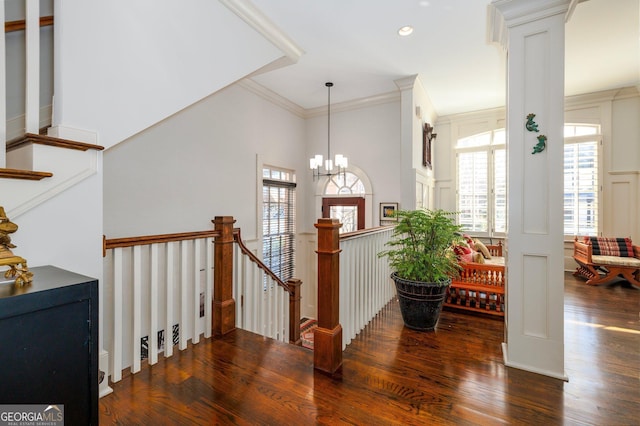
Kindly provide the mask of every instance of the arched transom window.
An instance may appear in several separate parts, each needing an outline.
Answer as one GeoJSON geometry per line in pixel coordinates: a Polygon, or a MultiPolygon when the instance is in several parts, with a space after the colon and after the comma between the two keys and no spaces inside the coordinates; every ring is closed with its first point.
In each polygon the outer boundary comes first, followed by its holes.
{"type": "Polygon", "coordinates": [[[346,195],[365,194],[365,186],[358,176],[353,173],[347,171],[330,177],[326,184],[324,194],[333,196],[338,195],[346,195]]]}

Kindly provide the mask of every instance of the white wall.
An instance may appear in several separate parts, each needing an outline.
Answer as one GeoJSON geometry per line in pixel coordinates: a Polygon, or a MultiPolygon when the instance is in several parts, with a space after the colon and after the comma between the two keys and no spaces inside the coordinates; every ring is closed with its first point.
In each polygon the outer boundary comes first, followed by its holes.
{"type": "Polygon", "coordinates": [[[115,1],[55,0],[56,19],[55,32],[56,40],[54,125],[90,130],[100,134],[100,144],[109,147],[283,56],[280,50],[218,1],[202,0],[179,2],[164,0],[115,1]]]}
{"type": "MultiPolygon", "coordinates": [[[[231,86],[106,151],[104,155],[104,233],[109,238],[212,229],[211,221],[215,215],[231,215],[237,219],[236,226],[242,227],[244,239],[254,239],[261,230],[256,230],[257,212],[257,155],[264,163],[305,172],[304,120],[237,86],[231,86]]],[[[297,189],[299,199],[304,200],[305,187],[297,189]]]]}
{"type": "Polygon", "coordinates": [[[10,217],[19,227],[18,231],[12,235],[12,241],[17,247],[11,251],[27,260],[29,267],[51,265],[95,278],[102,279],[102,199],[101,195],[102,179],[101,173],[97,173],[37,207],[17,217],[10,217]]]}
{"type": "MultiPolygon", "coordinates": [[[[400,108],[398,99],[383,103],[354,109],[338,105],[331,111],[331,145],[332,155],[341,154],[348,156],[350,165],[356,166],[364,172],[371,181],[373,191],[372,220],[373,226],[379,226],[379,202],[400,202],[399,195],[401,190],[400,173],[400,108]]],[[[308,210],[300,229],[306,231],[315,232],[313,225],[321,215],[315,198],[314,185],[311,178],[311,172],[308,167],[308,158],[316,154],[321,154],[326,158],[327,150],[327,116],[323,114],[306,119],[306,154],[305,159],[307,166],[299,181],[309,189],[305,203],[313,208],[308,210]]]]}

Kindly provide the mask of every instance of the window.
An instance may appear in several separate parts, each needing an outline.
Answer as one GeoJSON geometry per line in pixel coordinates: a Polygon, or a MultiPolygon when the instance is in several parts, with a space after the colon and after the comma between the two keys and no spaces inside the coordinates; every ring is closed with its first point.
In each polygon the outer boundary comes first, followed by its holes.
{"type": "MultiPolygon", "coordinates": [[[[457,208],[459,212],[459,222],[465,230],[476,235],[493,236],[503,236],[506,232],[506,211],[507,207],[505,129],[500,129],[466,137],[457,141],[456,150],[457,190],[457,208]]],[[[601,138],[599,125],[586,124],[564,124],[564,235],[598,235],[598,210],[599,180],[598,155],[601,138]]]]}
{"type": "Polygon", "coordinates": [[[597,235],[598,229],[598,198],[599,190],[598,167],[598,149],[601,139],[599,126],[595,125],[575,124],[566,124],[564,128],[565,143],[564,148],[564,235],[597,235]]]}
{"type": "Polygon", "coordinates": [[[458,140],[456,145],[457,193],[457,202],[458,220],[465,230],[478,235],[492,236],[506,233],[506,166],[505,129],[501,129],[479,134],[458,140]]]}
{"type": "Polygon", "coordinates": [[[359,177],[351,172],[346,172],[331,176],[327,181],[324,192],[325,196],[323,199],[323,212],[322,216],[328,218],[337,218],[342,225],[339,231],[341,233],[351,232],[360,229],[364,229],[365,201],[364,197],[365,191],[365,186],[359,177]],[[362,195],[362,197],[355,197],[352,195],[362,195]]]}
{"type": "Polygon", "coordinates": [[[262,251],[264,263],[281,279],[285,281],[292,278],[294,272],[295,244],[295,176],[292,172],[271,167],[263,167],[263,246],[262,251]]]}

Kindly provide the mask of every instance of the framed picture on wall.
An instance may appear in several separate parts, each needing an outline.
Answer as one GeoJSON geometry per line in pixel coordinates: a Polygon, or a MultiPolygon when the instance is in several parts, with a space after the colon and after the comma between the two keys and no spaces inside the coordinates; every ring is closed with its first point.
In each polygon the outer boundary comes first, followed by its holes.
{"type": "Polygon", "coordinates": [[[380,203],[380,221],[382,225],[384,222],[393,221],[397,221],[397,217],[395,215],[398,210],[398,202],[389,202],[387,203],[380,203]]]}
{"type": "Polygon", "coordinates": [[[432,153],[431,155],[432,147],[432,141],[436,138],[437,134],[433,132],[433,127],[429,123],[425,123],[423,127],[423,166],[432,169],[432,153]]]}

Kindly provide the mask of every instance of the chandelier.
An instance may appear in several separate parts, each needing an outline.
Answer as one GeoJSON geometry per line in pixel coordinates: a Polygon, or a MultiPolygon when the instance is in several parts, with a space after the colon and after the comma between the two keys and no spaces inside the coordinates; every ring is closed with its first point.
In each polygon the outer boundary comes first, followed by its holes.
{"type": "Polygon", "coordinates": [[[327,143],[327,159],[323,161],[323,155],[318,154],[310,158],[310,167],[313,172],[313,180],[322,176],[333,176],[341,173],[344,174],[348,165],[348,160],[345,156],[338,154],[335,155],[335,161],[331,160],[330,131],[330,116],[331,98],[330,93],[333,83],[328,81],[325,85],[328,91],[327,116],[327,128],[328,132],[327,143]],[[337,169],[334,173],[334,168],[337,169]]]}

